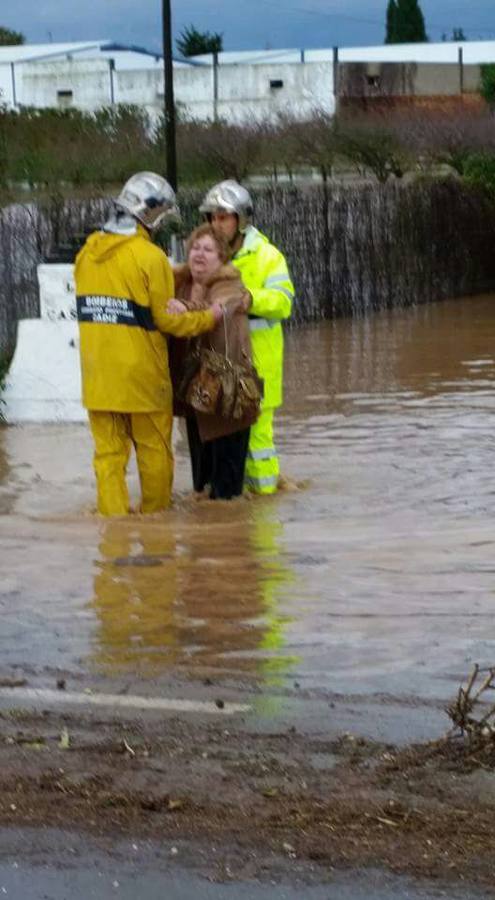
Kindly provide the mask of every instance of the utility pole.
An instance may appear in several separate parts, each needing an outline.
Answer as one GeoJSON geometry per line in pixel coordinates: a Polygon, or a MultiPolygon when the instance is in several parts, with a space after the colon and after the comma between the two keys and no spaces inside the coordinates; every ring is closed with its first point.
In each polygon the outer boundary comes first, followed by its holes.
{"type": "Polygon", "coordinates": [[[214,50],[212,55],[213,59],[213,119],[216,123],[218,119],[218,52],[214,50]]]}
{"type": "Polygon", "coordinates": [[[167,178],[173,189],[177,191],[177,169],[175,115],[173,77],[172,43],[171,0],[162,0],[163,49],[164,69],[164,117],[166,133],[166,152],[167,178]]]}

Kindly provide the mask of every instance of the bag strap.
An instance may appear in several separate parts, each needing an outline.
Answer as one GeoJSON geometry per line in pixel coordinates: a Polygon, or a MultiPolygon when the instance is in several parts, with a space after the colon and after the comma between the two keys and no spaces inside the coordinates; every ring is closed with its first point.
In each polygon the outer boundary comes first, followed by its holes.
{"type": "Polygon", "coordinates": [[[223,321],[224,329],[225,351],[225,359],[229,359],[228,335],[227,326],[227,311],[224,305],[222,312],[223,321]]]}

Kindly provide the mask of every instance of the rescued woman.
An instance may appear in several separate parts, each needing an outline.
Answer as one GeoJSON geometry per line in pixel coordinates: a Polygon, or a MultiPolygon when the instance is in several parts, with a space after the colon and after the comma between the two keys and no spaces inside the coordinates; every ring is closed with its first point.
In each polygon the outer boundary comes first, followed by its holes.
{"type": "Polygon", "coordinates": [[[235,267],[229,261],[230,251],[227,241],[221,236],[217,236],[208,222],[193,230],[187,243],[187,263],[175,268],[175,299],[170,301],[168,311],[175,313],[206,310],[217,304],[224,309],[224,317],[203,341],[202,337],[191,340],[171,339],[170,354],[174,396],[175,414],[185,416],[194,490],[201,493],[208,485],[210,499],[230,499],[242,494],[250,428],[256,416],[245,416],[241,419],[227,418],[221,415],[198,412],[178,398],[177,391],[191,354],[195,354],[203,348],[211,349],[228,358],[235,364],[251,364],[251,350],[247,310],[250,298],[235,267]]]}

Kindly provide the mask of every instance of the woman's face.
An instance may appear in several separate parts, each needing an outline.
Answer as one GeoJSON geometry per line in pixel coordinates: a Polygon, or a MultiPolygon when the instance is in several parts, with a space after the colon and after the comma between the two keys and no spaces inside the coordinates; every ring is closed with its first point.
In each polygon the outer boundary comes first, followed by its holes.
{"type": "Polygon", "coordinates": [[[222,264],[218,247],[214,239],[210,235],[205,235],[195,240],[190,250],[188,259],[189,265],[193,279],[202,281],[206,280],[218,270],[222,264]]]}

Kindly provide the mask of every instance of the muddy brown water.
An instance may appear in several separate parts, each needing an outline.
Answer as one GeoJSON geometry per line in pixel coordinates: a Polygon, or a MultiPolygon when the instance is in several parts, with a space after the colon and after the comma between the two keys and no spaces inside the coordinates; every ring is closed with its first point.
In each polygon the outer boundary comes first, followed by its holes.
{"type": "MultiPolygon", "coordinates": [[[[475,663],[494,664],[495,515],[494,470],[495,355],[495,296],[484,296],[317,325],[290,333],[287,338],[286,402],[277,419],[278,444],[288,488],[273,498],[228,503],[194,502],[189,493],[190,478],[184,440],[178,440],[175,508],[162,517],[104,521],[95,516],[90,440],[85,426],[33,426],[0,428],[1,674],[26,676],[32,684],[48,684],[57,670],[82,679],[132,678],[136,692],[172,673],[196,682],[229,680],[257,692],[259,708],[269,714],[274,697],[287,693],[311,698],[378,697],[390,705],[439,711],[475,663]]],[[[137,498],[136,473],[131,471],[131,486],[137,498]]]]}

